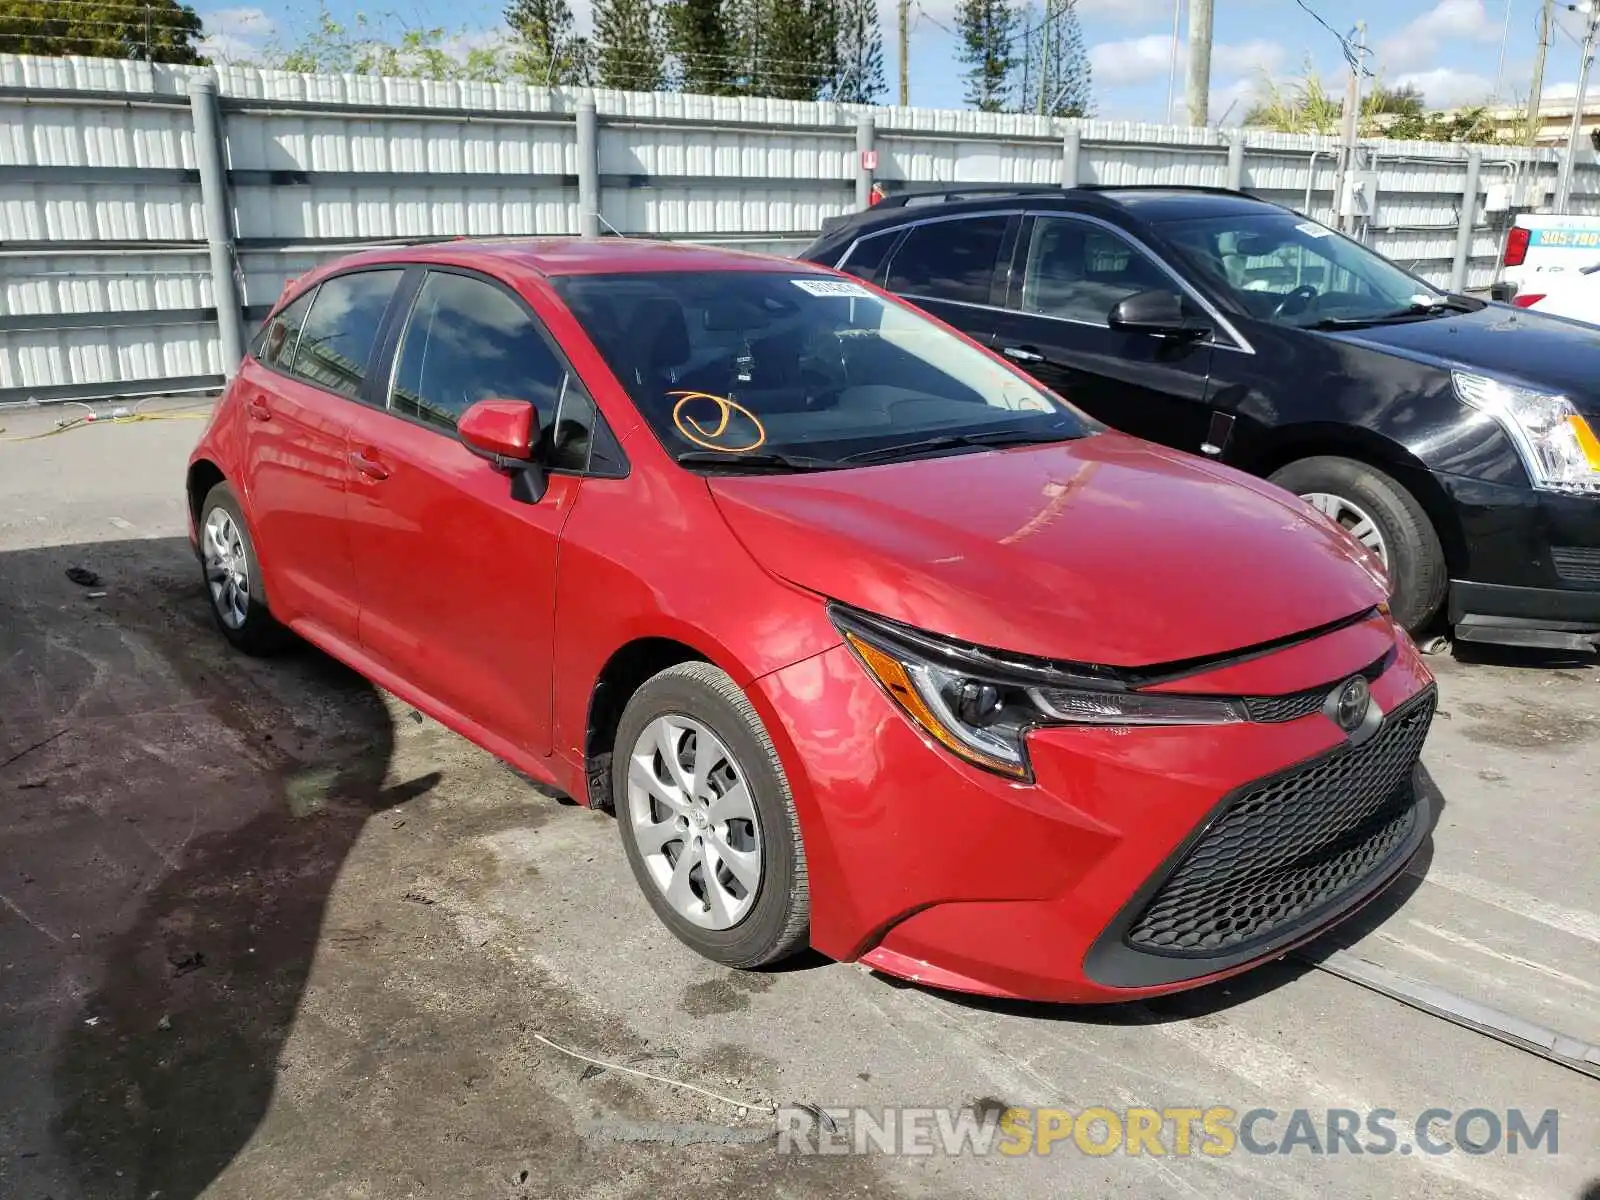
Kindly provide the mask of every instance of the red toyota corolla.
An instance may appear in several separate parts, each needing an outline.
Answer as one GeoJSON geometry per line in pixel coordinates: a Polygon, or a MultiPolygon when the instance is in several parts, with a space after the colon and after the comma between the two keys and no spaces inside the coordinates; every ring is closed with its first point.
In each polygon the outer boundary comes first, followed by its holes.
{"type": "Polygon", "coordinates": [[[941,987],[1062,1002],[1126,999],[1191,986],[1274,956],[1345,915],[1398,874],[1435,817],[1412,777],[1436,702],[1429,673],[1385,609],[1382,570],[1343,532],[1271,484],[1104,429],[958,333],[859,282],[804,264],[714,249],[629,242],[508,241],[383,250],[346,259],[293,283],[263,327],[194,454],[187,479],[194,538],[221,631],[243,651],[269,651],[291,630],[520,769],[589,804],[614,810],[634,876],[664,925],[704,956],[741,968],[770,963],[804,946],[941,987]]]}

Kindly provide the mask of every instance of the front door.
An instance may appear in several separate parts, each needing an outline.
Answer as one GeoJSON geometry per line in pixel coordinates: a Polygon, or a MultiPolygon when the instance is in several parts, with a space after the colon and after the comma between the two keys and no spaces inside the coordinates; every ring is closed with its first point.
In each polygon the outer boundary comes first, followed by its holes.
{"type": "Polygon", "coordinates": [[[1213,348],[1210,340],[1194,341],[1112,329],[1107,318],[1119,300],[1152,288],[1176,291],[1191,304],[1172,277],[1133,243],[1105,225],[1066,215],[1037,215],[1022,232],[1004,313],[994,315],[995,347],[1057,393],[1113,428],[1193,453],[1201,453],[1211,417],[1206,405],[1213,348]]]}
{"type": "Polygon", "coordinates": [[[593,407],[526,304],[505,286],[474,274],[435,269],[426,273],[399,338],[386,408],[362,411],[350,427],[352,558],[361,599],[360,640],[367,654],[455,713],[534,754],[550,752],[552,645],[560,532],[580,491],[581,477],[554,461],[547,492],[534,504],[513,499],[510,477],[468,449],[455,435],[456,421],[471,404],[489,398],[529,400],[538,408],[541,430],[555,421],[593,421],[593,407]]]}

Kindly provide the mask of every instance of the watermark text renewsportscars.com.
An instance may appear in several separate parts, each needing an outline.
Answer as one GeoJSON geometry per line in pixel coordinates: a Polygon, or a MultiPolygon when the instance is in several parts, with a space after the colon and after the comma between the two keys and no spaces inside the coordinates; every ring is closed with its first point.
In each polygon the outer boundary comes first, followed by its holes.
{"type": "Polygon", "coordinates": [[[1164,1157],[1251,1155],[1559,1154],[1559,1114],[1557,1110],[1428,1108],[1408,1118],[1391,1109],[1237,1109],[1229,1107],[1138,1107],[1034,1108],[993,1106],[977,1108],[839,1108],[781,1107],[776,1114],[777,1152],[798,1155],[846,1155],[850,1154],[1019,1156],[1069,1153],[1094,1157],[1113,1155],[1164,1157]]]}

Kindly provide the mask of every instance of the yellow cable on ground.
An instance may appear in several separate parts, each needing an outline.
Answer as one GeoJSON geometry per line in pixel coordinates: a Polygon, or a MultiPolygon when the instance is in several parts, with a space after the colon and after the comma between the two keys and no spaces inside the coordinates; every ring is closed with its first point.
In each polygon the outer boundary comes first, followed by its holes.
{"type": "MultiPolygon", "coordinates": [[[[210,414],[201,412],[145,413],[134,412],[122,416],[82,417],[72,419],[42,432],[30,435],[15,435],[8,437],[0,437],[0,443],[22,442],[40,439],[90,425],[109,424],[126,424],[147,421],[172,420],[206,420],[210,414]]],[[[0,425],[0,432],[4,432],[4,427],[0,425]]]]}

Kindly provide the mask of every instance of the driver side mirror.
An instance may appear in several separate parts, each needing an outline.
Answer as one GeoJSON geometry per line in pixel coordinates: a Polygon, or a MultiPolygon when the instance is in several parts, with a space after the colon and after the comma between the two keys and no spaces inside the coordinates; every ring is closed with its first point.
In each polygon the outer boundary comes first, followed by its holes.
{"type": "Polygon", "coordinates": [[[545,493],[548,479],[535,449],[535,436],[538,425],[538,414],[533,404],[525,400],[488,399],[472,404],[457,421],[457,434],[466,447],[512,477],[512,497],[526,503],[536,503],[545,493]]]}
{"type": "Polygon", "coordinates": [[[1113,307],[1108,317],[1108,324],[1114,329],[1197,341],[1213,331],[1209,322],[1186,311],[1182,298],[1175,292],[1158,289],[1136,293],[1126,297],[1113,307]]]}

